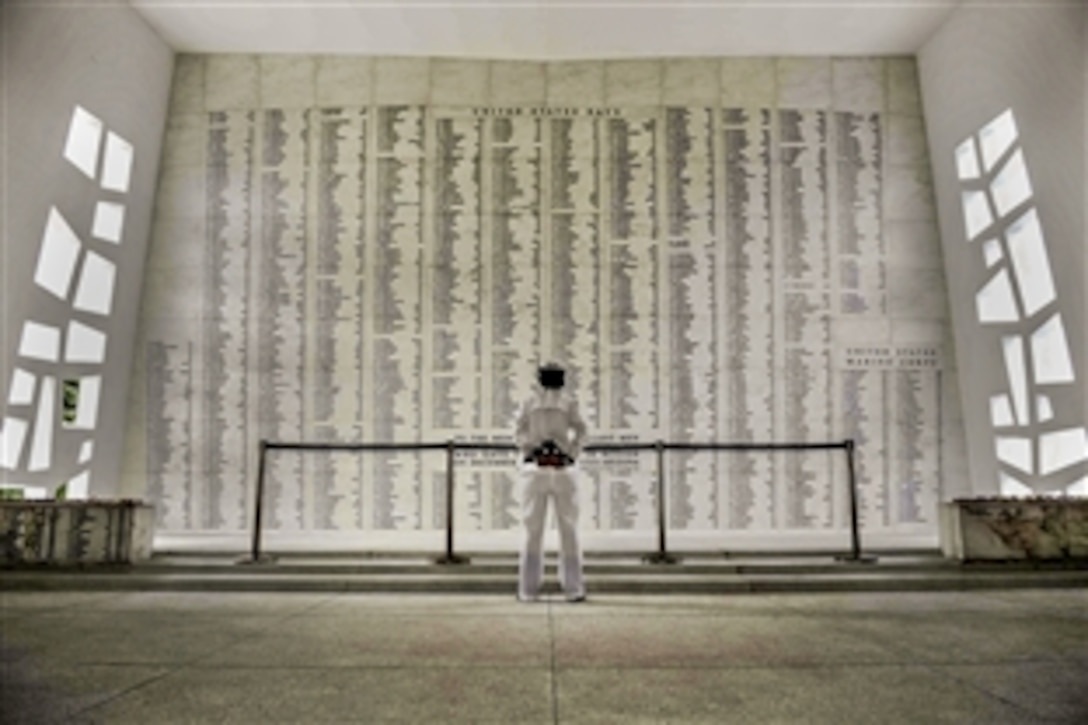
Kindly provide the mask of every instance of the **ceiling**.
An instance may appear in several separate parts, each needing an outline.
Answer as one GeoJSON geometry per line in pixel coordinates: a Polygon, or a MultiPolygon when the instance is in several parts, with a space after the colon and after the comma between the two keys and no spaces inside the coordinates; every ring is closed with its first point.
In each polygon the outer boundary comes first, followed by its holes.
{"type": "Polygon", "coordinates": [[[292,53],[544,60],[703,56],[790,55],[883,55],[913,54],[963,0],[129,0],[130,4],[180,53],[292,53]]]}

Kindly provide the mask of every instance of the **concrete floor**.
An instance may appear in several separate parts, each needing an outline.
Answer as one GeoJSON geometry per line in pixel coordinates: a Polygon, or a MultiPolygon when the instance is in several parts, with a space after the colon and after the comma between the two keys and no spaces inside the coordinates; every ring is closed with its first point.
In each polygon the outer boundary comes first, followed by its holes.
{"type": "Polygon", "coordinates": [[[0,593],[0,722],[209,723],[221,722],[493,723],[973,723],[1088,722],[1088,589],[934,593],[741,595],[726,597],[597,596],[578,606],[555,599],[520,605],[511,596],[246,593],[0,593]]]}

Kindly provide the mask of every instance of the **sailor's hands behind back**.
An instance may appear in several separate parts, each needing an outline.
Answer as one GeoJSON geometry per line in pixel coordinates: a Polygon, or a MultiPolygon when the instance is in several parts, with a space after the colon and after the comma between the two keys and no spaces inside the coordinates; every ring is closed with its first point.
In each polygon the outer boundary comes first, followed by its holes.
{"type": "Polygon", "coordinates": [[[542,465],[553,466],[559,461],[564,466],[571,465],[575,460],[563,451],[554,440],[549,439],[544,441],[532,451],[532,458],[542,465]]]}

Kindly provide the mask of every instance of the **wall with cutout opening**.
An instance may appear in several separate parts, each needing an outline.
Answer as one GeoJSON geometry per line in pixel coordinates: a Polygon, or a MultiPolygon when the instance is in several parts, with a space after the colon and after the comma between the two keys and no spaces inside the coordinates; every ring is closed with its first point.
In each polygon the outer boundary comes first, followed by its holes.
{"type": "Polygon", "coordinates": [[[130,7],[116,5],[4,3],[0,17],[4,55],[0,80],[5,96],[4,216],[0,264],[4,338],[0,358],[0,485],[31,497],[52,495],[64,485],[68,498],[117,495],[135,327],[173,64],[173,53],[130,7]]]}
{"type": "Polygon", "coordinates": [[[1029,7],[984,6],[959,8],[919,52],[918,61],[942,237],[957,358],[965,375],[961,377],[962,403],[967,426],[971,492],[978,494],[1073,495],[1088,492],[1088,449],[1084,440],[1088,417],[1085,282],[1088,277],[1085,210],[1086,136],[1088,9],[1080,4],[1042,4],[1029,7]]]}

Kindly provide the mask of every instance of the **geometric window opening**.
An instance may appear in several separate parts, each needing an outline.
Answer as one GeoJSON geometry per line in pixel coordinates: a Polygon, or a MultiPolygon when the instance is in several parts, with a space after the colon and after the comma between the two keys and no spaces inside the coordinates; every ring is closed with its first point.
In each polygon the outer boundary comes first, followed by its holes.
{"type": "Polygon", "coordinates": [[[23,495],[25,500],[47,500],[51,498],[49,490],[45,487],[35,486],[23,486],[23,495]]]}
{"type": "Polygon", "coordinates": [[[70,479],[64,486],[64,498],[71,500],[85,500],[88,496],[90,475],[88,471],[84,471],[70,479]]]}
{"type": "Polygon", "coordinates": [[[1002,496],[1017,497],[1032,497],[1036,495],[1034,491],[1018,479],[1010,475],[1003,471],[1000,471],[1000,492],[1002,496]]]}
{"type": "Polygon", "coordinates": [[[69,322],[65,352],[65,361],[76,363],[104,363],[106,341],[106,335],[102,332],[74,320],[69,322]]]}
{"type": "Polygon", "coordinates": [[[1066,494],[1071,497],[1088,497],[1088,476],[1071,485],[1066,490],[1066,494]]]}
{"type": "Polygon", "coordinates": [[[42,500],[50,498],[48,490],[44,487],[27,485],[14,483],[0,485],[0,500],[42,500]]]}
{"type": "Polygon", "coordinates": [[[58,362],[60,342],[60,332],[55,328],[30,321],[25,321],[19,349],[19,354],[24,357],[52,362],[58,362]]]}
{"type": "Polygon", "coordinates": [[[69,129],[63,156],[81,171],[90,179],[95,179],[104,123],[96,117],[77,105],[74,110],[69,129]]]}
{"type": "Polygon", "coordinates": [[[76,419],[79,396],[79,391],[80,381],[77,379],[64,379],[62,387],[62,419],[65,424],[70,424],[74,423],[76,419]]]}
{"type": "Polygon", "coordinates": [[[996,437],[996,452],[999,460],[1029,475],[1033,473],[1032,452],[1032,442],[1030,438],[1014,437],[996,437]]]}
{"type": "Polygon", "coordinates": [[[998,214],[1002,217],[1031,197],[1032,191],[1022,151],[1017,149],[991,184],[991,191],[998,214]]]}
{"type": "Polygon", "coordinates": [[[108,315],[111,307],[115,275],[115,268],[114,263],[93,252],[89,252],[85,259],[74,303],[75,308],[83,311],[108,315]]]}
{"type": "Polygon", "coordinates": [[[1002,340],[1003,355],[1012,399],[1018,425],[1028,425],[1030,421],[1030,412],[1028,408],[1028,395],[1023,343],[1022,339],[1018,336],[1004,336],[1002,340]]]}
{"type": "Polygon", "coordinates": [[[95,211],[92,229],[92,235],[99,239],[120,244],[124,219],[125,206],[110,202],[98,202],[95,211]]]}
{"type": "Polygon", "coordinates": [[[1060,313],[1055,313],[1044,323],[1038,327],[1031,337],[1031,350],[1036,384],[1069,383],[1075,381],[1075,376],[1068,345],[1060,313]]]}
{"type": "Polygon", "coordinates": [[[1054,418],[1052,403],[1049,396],[1043,395],[1036,395],[1036,404],[1037,418],[1039,422],[1046,422],[1054,418]]]}
{"type": "Polygon", "coordinates": [[[28,471],[39,471],[48,470],[51,464],[55,409],[55,379],[50,376],[45,376],[42,381],[32,443],[28,471]]]}
{"type": "Polygon", "coordinates": [[[22,485],[7,483],[0,483],[0,501],[21,501],[25,499],[22,485]]]}
{"type": "Polygon", "coordinates": [[[977,179],[980,175],[978,159],[974,143],[973,138],[969,138],[957,147],[955,153],[956,158],[957,174],[961,181],[977,179]]]}
{"type": "Polygon", "coordinates": [[[1001,394],[990,397],[990,404],[991,420],[993,427],[1006,427],[1014,425],[1014,421],[1010,403],[1009,396],[1005,394],[1001,394]]]}
{"type": "Polygon", "coordinates": [[[1018,133],[1016,123],[1011,110],[1008,109],[993,120],[980,130],[979,135],[983,160],[986,170],[991,171],[1004,152],[1016,141],[1018,133]]]}
{"type": "Polygon", "coordinates": [[[5,417],[0,432],[0,468],[11,470],[17,468],[22,452],[26,436],[28,425],[26,421],[18,418],[5,417]]]}
{"type": "MultiPolygon", "coordinates": [[[[70,421],[65,419],[65,428],[84,430],[93,430],[96,424],[99,402],[101,383],[101,377],[95,376],[93,377],[84,377],[77,381],[65,381],[67,394],[67,387],[70,382],[76,382],[74,399],[75,407],[74,415],[70,421]]],[[[66,416],[68,413],[68,402],[66,394],[65,409],[66,416]]]]}
{"type": "Polygon", "coordinates": [[[1015,301],[1009,276],[1005,268],[1001,268],[976,294],[976,310],[979,323],[1005,323],[1018,321],[1020,317],[1015,301]]]}
{"type": "Polygon", "coordinates": [[[55,207],[50,207],[46,227],[40,249],[34,279],[35,283],[62,300],[66,299],[80,250],[82,246],[81,241],[61,214],[55,207]]]}
{"type": "Polygon", "coordinates": [[[1046,475],[1078,463],[1088,458],[1088,438],[1084,427],[1079,427],[1045,433],[1040,436],[1040,474],[1046,475]]]}
{"type": "Polygon", "coordinates": [[[33,401],[33,397],[36,381],[35,375],[17,367],[13,372],[12,382],[10,388],[8,401],[10,405],[30,405],[33,401]]]}
{"type": "Polygon", "coordinates": [[[966,191],[961,194],[965,223],[965,230],[968,241],[972,240],[979,234],[991,225],[993,218],[985,192],[979,191],[966,191]]]}
{"type": "Polygon", "coordinates": [[[983,243],[983,250],[985,261],[987,268],[991,267],[1004,257],[999,240],[994,239],[990,239],[983,243]]]}
{"type": "Polygon", "coordinates": [[[78,463],[82,464],[88,462],[92,458],[93,452],[93,441],[88,440],[83,442],[81,446],[78,458],[78,463]]]}
{"type": "Polygon", "coordinates": [[[103,189],[127,193],[129,188],[130,176],[133,158],[133,147],[128,141],[110,131],[107,135],[104,164],[101,185],[103,189]]]}
{"type": "Polygon", "coordinates": [[[1026,315],[1031,316],[1056,298],[1056,293],[1041,228],[1036,210],[1032,208],[1007,229],[1006,235],[1011,259],[1026,315]]]}

